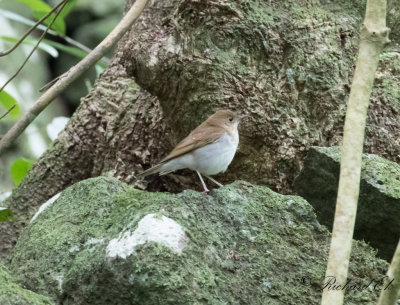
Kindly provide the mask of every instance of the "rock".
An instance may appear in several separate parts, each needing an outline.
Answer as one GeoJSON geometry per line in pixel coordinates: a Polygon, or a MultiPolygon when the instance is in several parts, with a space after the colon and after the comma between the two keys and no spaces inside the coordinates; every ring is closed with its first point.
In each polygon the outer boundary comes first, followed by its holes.
{"type": "MultiPolygon", "coordinates": [[[[279,195],[268,188],[239,181],[212,191],[208,196],[188,189],[180,194],[154,193],[136,190],[112,178],[99,177],[82,181],[64,190],[56,201],[45,209],[29,224],[20,237],[14,251],[11,265],[14,272],[27,287],[50,296],[56,301],[65,304],[124,304],[152,304],[314,304],[319,303],[327,260],[330,235],[326,228],[318,223],[312,208],[302,197],[279,195]]],[[[354,242],[350,276],[354,282],[367,284],[381,279],[387,267],[387,263],[375,257],[372,249],[363,242],[354,242]]],[[[379,292],[370,287],[357,292],[353,290],[346,295],[346,305],[375,301],[379,292]]]]}
{"type": "Polygon", "coordinates": [[[4,265],[0,264],[0,304],[5,305],[50,305],[54,304],[49,298],[35,293],[31,291],[25,289],[18,285],[16,281],[9,273],[7,269],[4,265]]]}
{"type": "MultiPolygon", "coordinates": [[[[354,234],[355,239],[363,239],[377,249],[379,256],[390,261],[397,245],[400,232],[398,221],[400,217],[400,165],[373,154],[364,154],[363,158],[358,209],[354,234]]],[[[311,203],[315,209],[319,221],[331,230],[334,215],[339,177],[340,165],[340,147],[311,147],[304,162],[304,167],[299,175],[295,180],[295,186],[297,193],[311,203]]]]}

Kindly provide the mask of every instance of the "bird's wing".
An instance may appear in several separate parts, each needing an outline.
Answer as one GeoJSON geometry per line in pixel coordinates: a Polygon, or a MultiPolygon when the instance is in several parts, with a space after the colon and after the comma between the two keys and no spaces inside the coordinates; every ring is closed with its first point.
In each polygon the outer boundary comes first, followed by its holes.
{"type": "Polygon", "coordinates": [[[204,122],[195,129],[174,148],[169,155],[162,160],[161,163],[164,163],[170,160],[183,155],[192,151],[199,148],[212,143],[219,139],[226,131],[222,128],[217,128],[213,126],[206,124],[204,124],[208,122],[204,122]]]}

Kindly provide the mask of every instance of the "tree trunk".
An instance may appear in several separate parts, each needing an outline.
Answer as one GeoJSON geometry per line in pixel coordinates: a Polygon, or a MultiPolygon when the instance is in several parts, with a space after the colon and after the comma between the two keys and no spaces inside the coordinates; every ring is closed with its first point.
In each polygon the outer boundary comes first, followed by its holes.
{"type": "MultiPolygon", "coordinates": [[[[140,188],[155,191],[179,192],[187,188],[201,189],[198,179],[191,171],[182,171],[162,177],[150,176],[144,181],[136,181],[135,174],[157,162],[180,140],[218,108],[232,108],[250,115],[239,127],[240,145],[233,162],[226,173],[215,178],[225,184],[240,178],[254,183],[267,185],[280,192],[292,193],[292,180],[299,171],[304,154],[310,145],[330,146],[340,144],[345,109],[358,43],[358,30],[363,15],[362,4],[343,2],[334,6],[313,1],[246,1],[166,0],[151,2],[132,30],[119,44],[111,65],[96,83],[91,93],[81,100],[81,104],[65,129],[47,152],[39,159],[23,181],[8,200],[15,215],[15,222],[3,224],[0,242],[11,250],[19,231],[43,202],[75,182],[99,175],[109,175],[140,188]]],[[[367,149],[394,161],[400,162],[400,145],[395,138],[387,136],[386,130],[399,134],[400,129],[399,110],[394,96],[377,81],[377,90],[373,96],[367,132],[367,149]],[[385,120],[380,119],[381,113],[385,114],[385,120]]]]}

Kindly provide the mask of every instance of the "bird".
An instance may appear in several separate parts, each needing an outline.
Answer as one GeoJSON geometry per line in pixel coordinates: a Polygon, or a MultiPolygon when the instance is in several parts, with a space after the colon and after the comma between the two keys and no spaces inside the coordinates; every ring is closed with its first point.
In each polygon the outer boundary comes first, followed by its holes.
{"type": "Polygon", "coordinates": [[[201,124],[192,131],[189,135],[176,145],[176,147],[163,159],[159,163],[139,174],[138,177],[144,177],[152,174],[159,173],[159,175],[164,175],[178,170],[187,168],[196,171],[204,189],[204,193],[210,192],[203,179],[202,174],[220,187],[224,186],[210,176],[225,172],[233,159],[239,143],[238,124],[245,115],[240,115],[235,111],[226,109],[217,111],[201,124]]]}

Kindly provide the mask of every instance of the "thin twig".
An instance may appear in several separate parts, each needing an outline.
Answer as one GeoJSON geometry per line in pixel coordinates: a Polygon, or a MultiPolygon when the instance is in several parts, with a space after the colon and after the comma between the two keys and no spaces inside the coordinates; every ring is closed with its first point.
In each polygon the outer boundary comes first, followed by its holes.
{"type": "Polygon", "coordinates": [[[47,83],[39,89],[39,92],[44,92],[54,85],[58,80],[64,76],[64,74],[63,74],[59,76],[58,76],[47,83]]]}
{"type": "Polygon", "coordinates": [[[16,106],[16,104],[14,104],[7,112],[0,117],[0,121],[2,119],[10,113],[16,106]]]}
{"type": "MultiPolygon", "coordinates": [[[[361,36],[358,57],[350,94],[345,119],[338,192],[329,256],[326,273],[326,277],[334,277],[338,285],[345,285],[347,278],[358,201],[364,137],[368,105],[379,60],[379,55],[383,48],[384,44],[388,42],[388,30],[386,26],[386,0],[367,0],[364,23],[361,29],[361,36]]],[[[321,301],[321,305],[342,305],[344,298],[344,289],[333,290],[324,288],[321,301]]]]}
{"type": "MultiPolygon", "coordinates": [[[[38,24],[26,18],[24,16],[22,20],[18,14],[0,9],[0,16],[3,16],[8,19],[15,20],[23,24],[29,25],[30,27],[29,33],[33,31],[30,30],[35,28],[38,30],[44,31],[46,30],[46,26],[40,25],[42,24],[36,25],[38,24]]],[[[49,29],[47,33],[48,34],[59,38],[63,40],[67,43],[86,52],[87,53],[91,53],[92,49],[88,47],[68,36],[64,36],[57,32],[51,29],[49,29]]],[[[110,60],[109,58],[104,56],[101,60],[107,64],[109,64],[110,60]]],[[[20,40],[22,43],[22,38],[27,38],[23,36],[20,40]]]]}
{"type": "Polygon", "coordinates": [[[96,48],[77,64],[68,71],[67,75],[59,80],[48,90],[43,94],[21,119],[21,120],[15,123],[12,127],[0,140],[0,155],[4,152],[36,117],[41,111],[47,107],[54,98],[62,92],[75,80],[97,62],[107,52],[109,48],[116,44],[121,38],[131,27],[143,10],[148,0],[136,0],[136,1],[127,13],[115,28],[111,32],[96,48]]]}
{"type": "MultiPolygon", "coordinates": [[[[60,6],[64,4],[64,2],[66,2],[69,0],[63,0],[49,12],[32,26],[15,44],[15,45],[8,50],[6,51],[0,52],[0,57],[5,56],[9,54],[15,50],[24,40],[24,39],[38,27],[39,27],[41,23],[57,10],[60,6]]],[[[49,28],[48,26],[47,29],[49,28]]]]}
{"type": "Polygon", "coordinates": [[[0,92],[16,77],[23,68],[33,54],[37,49],[40,43],[44,38],[48,30],[53,24],[65,6],[69,0],[64,0],[62,5],[48,26],[46,30],[47,31],[44,31],[38,40],[38,41],[25,60],[19,68],[3,85],[0,89],[0,92]]]}
{"type": "Polygon", "coordinates": [[[400,241],[399,241],[387,273],[387,277],[382,288],[380,296],[377,305],[395,305],[399,294],[400,284],[400,241]]]}

